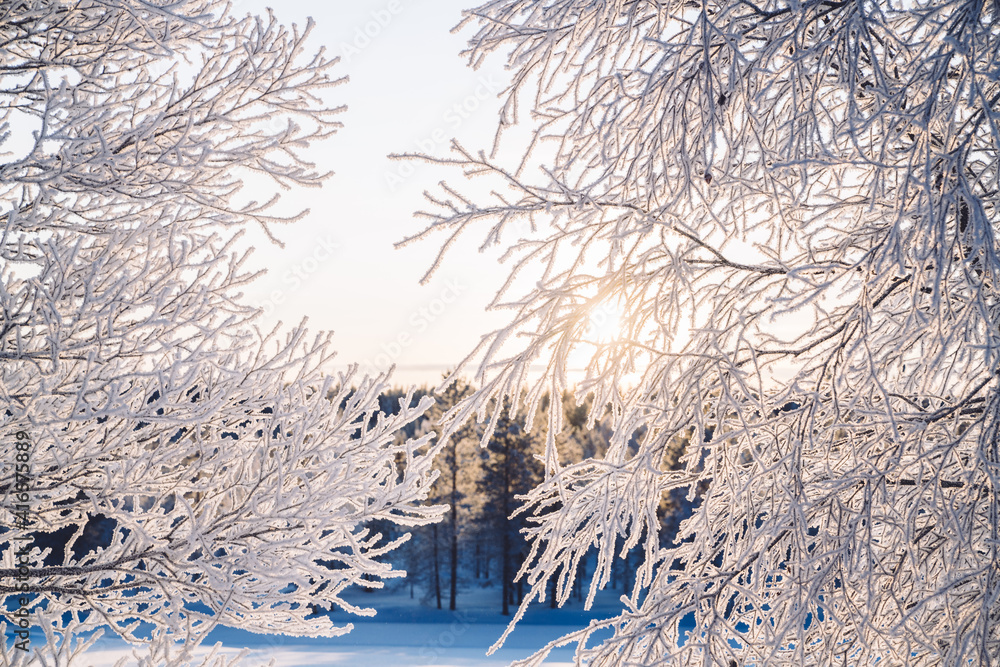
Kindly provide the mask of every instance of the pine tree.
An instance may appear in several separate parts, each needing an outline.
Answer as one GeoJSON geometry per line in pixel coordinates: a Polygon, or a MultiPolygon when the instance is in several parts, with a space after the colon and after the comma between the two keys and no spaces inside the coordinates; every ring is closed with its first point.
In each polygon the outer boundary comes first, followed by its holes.
{"type": "MultiPolygon", "coordinates": [[[[442,451],[433,464],[438,475],[426,502],[431,505],[447,505],[448,509],[442,526],[432,525],[418,530],[418,540],[408,547],[407,568],[415,580],[420,580],[438,609],[442,608],[442,572],[447,569],[448,610],[456,611],[462,561],[462,544],[466,538],[472,538],[476,530],[469,524],[473,517],[472,509],[476,502],[476,486],[479,473],[478,438],[476,425],[468,423],[446,440],[435,444],[442,451]]],[[[425,432],[432,428],[445,412],[473,392],[473,387],[459,379],[435,394],[435,404],[427,413],[418,428],[418,432],[425,432]]]]}
{"type": "MultiPolygon", "coordinates": [[[[450,507],[445,520],[448,526],[449,556],[449,610],[456,611],[459,573],[459,565],[460,511],[463,507],[462,503],[474,487],[478,470],[474,467],[475,459],[474,447],[478,444],[478,440],[475,425],[467,422],[462,428],[455,430],[443,445],[441,463],[444,482],[444,497],[450,507]]],[[[431,419],[436,421],[449,409],[473,393],[473,388],[462,380],[458,380],[448,385],[442,393],[438,394],[435,406],[429,413],[431,419]]]]}
{"type": "Polygon", "coordinates": [[[490,438],[488,446],[482,453],[482,475],[478,485],[484,501],[480,520],[492,528],[500,568],[502,615],[510,615],[510,604],[519,604],[521,600],[514,600],[515,576],[525,560],[527,549],[521,530],[527,525],[524,516],[514,515],[518,505],[516,496],[527,492],[541,479],[542,467],[536,456],[541,453],[537,438],[525,430],[521,424],[506,413],[498,422],[490,438]]]}

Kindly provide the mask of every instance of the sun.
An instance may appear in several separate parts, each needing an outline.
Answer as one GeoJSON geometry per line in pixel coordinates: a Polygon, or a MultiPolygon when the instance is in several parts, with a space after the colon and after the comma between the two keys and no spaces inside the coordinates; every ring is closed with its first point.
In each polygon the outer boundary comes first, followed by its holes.
{"type": "Polygon", "coordinates": [[[604,344],[613,342],[622,336],[622,330],[624,309],[620,300],[601,301],[590,310],[588,326],[583,338],[587,343],[604,344]]]}

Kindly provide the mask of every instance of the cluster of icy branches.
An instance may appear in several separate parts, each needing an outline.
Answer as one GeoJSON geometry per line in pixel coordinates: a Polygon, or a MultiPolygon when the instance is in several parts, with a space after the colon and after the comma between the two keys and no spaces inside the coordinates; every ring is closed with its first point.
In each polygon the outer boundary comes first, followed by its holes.
{"type": "Polygon", "coordinates": [[[483,339],[479,392],[450,413],[455,426],[474,413],[496,419],[502,395],[517,400],[525,387],[530,412],[546,391],[561,392],[577,349],[591,350],[580,394],[594,392],[595,415],[607,407],[617,423],[608,456],[563,468],[557,464],[558,411],[550,411],[547,481],[526,497],[522,510],[532,514],[534,554],[521,572],[541,599],[552,576],[565,600],[574,559],[596,548],[599,566],[590,593],[606,583],[616,543],[645,544],[645,561],[621,614],[564,639],[580,641],[577,658],[592,666],[646,664],[750,665],[995,664],[1000,658],[1000,426],[997,201],[1000,184],[1000,5],[969,0],[658,1],[495,0],[467,13],[467,22],[479,25],[468,52],[473,65],[492,52],[505,54],[512,77],[499,128],[531,122],[534,134],[520,161],[505,160],[503,136],[492,156],[456,145],[447,162],[498,185],[493,201],[480,201],[446,185],[421,237],[486,225],[485,247],[501,244],[513,269],[495,304],[515,309],[511,324],[483,339]],[[664,494],[683,488],[701,503],[673,544],[660,539],[656,510],[664,494]],[[610,341],[587,334],[594,312],[611,304],[622,310],[620,332],[610,341]],[[592,631],[611,627],[613,637],[588,647],[592,631]],[[686,449],[679,466],[666,454],[680,442],[686,449]],[[528,371],[540,362],[547,368],[538,381],[528,371]]]}
{"type": "Polygon", "coordinates": [[[431,401],[406,399],[395,417],[378,412],[386,377],[330,376],[322,369],[332,355],[327,334],[310,339],[302,328],[264,335],[252,323],[259,311],[240,301],[239,287],[251,279],[234,244],[240,226],[281,222],[266,203],[240,203],[241,179],[257,172],[284,186],[316,186],[324,179],[298,153],[339,127],[321,94],[339,81],[328,76],[332,61],[304,53],[309,30],[285,29],[271,17],[230,18],[223,1],[41,0],[0,6],[0,117],[4,154],[0,160],[0,431],[4,443],[0,471],[5,528],[0,529],[0,595],[17,599],[26,584],[32,621],[50,629],[33,639],[36,652],[3,651],[4,659],[66,665],[78,647],[72,635],[102,625],[137,643],[151,638],[148,664],[182,664],[210,628],[222,624],[268,633],[328,636],[346,631],[312,610],[337,606],[368,615],[341,599],[342,590],[364,577],[368,588],[400,573],[378,558],[395,546],[363,528],[373,518],[417,525],[439,516],[436,508],[418,507],[432,481],[430,436],[402,443],[395,433],[422,413],[431,401]],[[29,481],[15,474],[15,432],[27,433],[29,481]],[[12,520],[17,503],[30,505],[27,522],[12,520]]]}

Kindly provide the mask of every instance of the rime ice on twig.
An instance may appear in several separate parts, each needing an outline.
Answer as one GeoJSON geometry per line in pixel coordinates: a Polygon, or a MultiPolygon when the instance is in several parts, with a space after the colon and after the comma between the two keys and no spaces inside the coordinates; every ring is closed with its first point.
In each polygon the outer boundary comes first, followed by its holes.
{"type": "MultiPolygon", "coordinates": [[[[454,184],[433,199],[424,236],[486,225],[485,243],[505,246],[513,277],[496,299],[516,312],[508,326],[482,339],[481,391],[450,412],[455,425],[521,394],[532,409],[547,390],[559,395],[576,348],[592,350],[580,392],[594,392],[595,412],[610,408],[617,428],[608,457],[558,469],[526,498],[534,550],[522,572],[537,599],[554,576],[565,601],[575,558],[596,547],[598,563],[590,594],[607,582],[617,537],[645,545],[645,560],[621,615],[568,637],[591,667],[629,664],[746,665],[996,664],[1000,657],[1000,476],[1000,433],[997,199],[1000,188],[1000,41],[998,5],[952,0],[857,2],[614,2],[494,0],[468,13],[467,22],[479,26],[468,53],[474,65],[492,52],[504,53],[513,74],[500,129],[531,113],[535,136],[515,166],[456,145],[449,162],[505,187],[491,202],[461,195],[454,184]],[[672,544],[662,539],[656,510],[664,493],[686,491],[700,505],[672,544]],[[589,314],[606,303],[622,303],[620,334],[598,345],[587,336],[589,314]],[[585,643],[602,626],[615,633],[593,647],[585,643]],[[693,617],[695,627],[681,647],[681,627],[693,617]],[[529,381],[529,367],[545,363],[542,378],[529,381]],[[679,465],[667,453],[679,445],[686,449],[679,465]]],[[[555,410],[549,430],[561,427],[555,410]]]]}
{"type": "MultiPolygon", "coordinates": [[[[283,28],[272,16],[232,19],[224,1],[45,1],[0,6],[0,119],[5,129],[0,174],[0,399],[3,443],[21,430],[31,435],[31,528],[3,529],[0,594],[15,595],[13,546],[37,531],[62,536],[62,559],[34,547],[27,559],[33,618],[58,636],[34,637],[39,659],[69,664],[76,646],[71,636],[105,623],[126,639],[145,640],[154,627],[146,664],[182,664],[206,632],[219,623],[268,634],[333,635],[346,631],[311,609],[336,606],[367,615],[340,598],[344,588],[364,578],[367,588],[401,573],[379,558],[396,545],[363,528],[373,518],[414,526],[439,517],[440,509],[418,506],[432,481],[429,436],[402,443],[395,432],[427,409],[430,399],[405,404],[396,416],[381,415],[377,405],[387,377],[329,376],[322,368],[332,355],[327,334],[309,338],[302,327],[262,334],[253,323],[260,311],[240,301],[239,290],[250,278],[234,245],[241,226],[285,221],[266,204],[238,203],[242,178],[256,172],[282,187],[318,185],[324,179],[298,153],[337,129],[336,112],[319,97],[332,84],[330,59],[304,52],[310,29],[283,28]]],[[[4,508],[14,506],[14,455],[0,461],[4,508]]]]}

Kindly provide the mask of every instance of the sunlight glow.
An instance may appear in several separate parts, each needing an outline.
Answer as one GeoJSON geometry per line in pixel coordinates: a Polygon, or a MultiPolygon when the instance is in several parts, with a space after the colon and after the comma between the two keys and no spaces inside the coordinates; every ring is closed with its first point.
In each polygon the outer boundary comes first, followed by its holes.
{"type": "Polygon", "coordinates": [[[602,302],[593,307],[589,316],[589,325],[583,339],[589,343],[601,344],[613,342],[622,336],[622,317],[625,310],[619,300],[602,302]]]}

